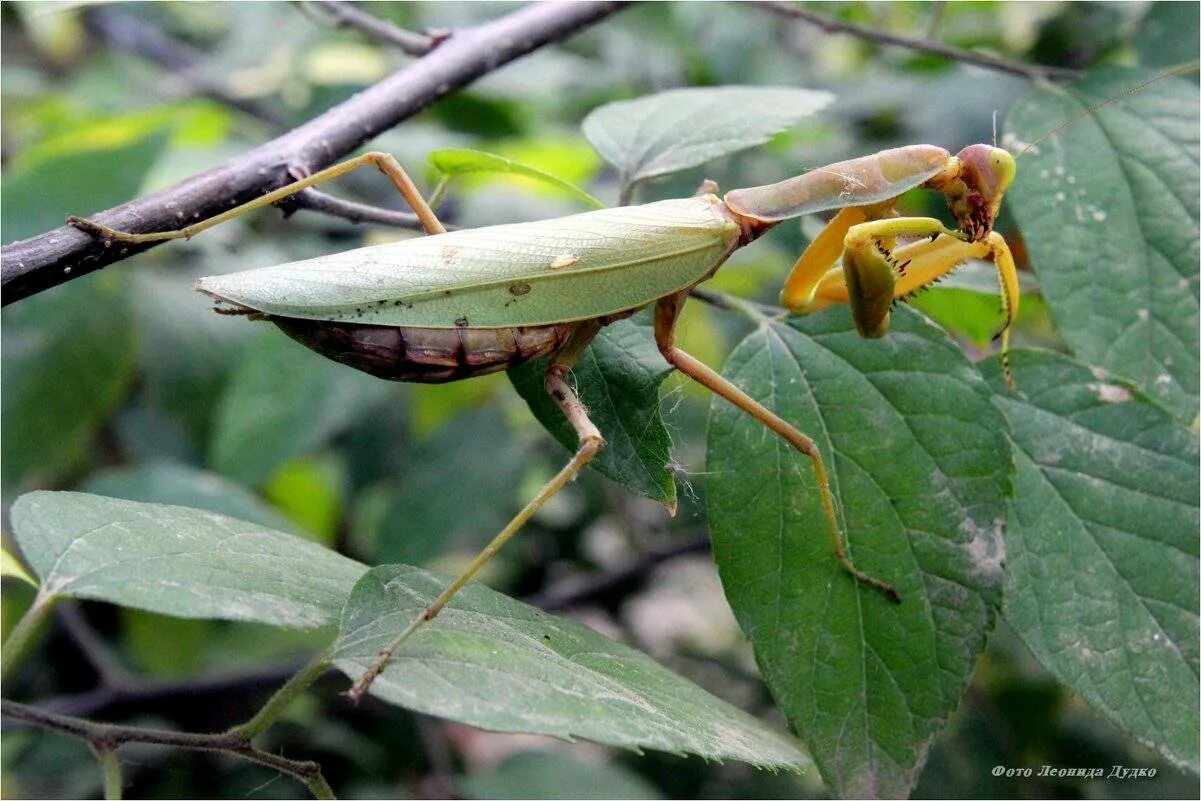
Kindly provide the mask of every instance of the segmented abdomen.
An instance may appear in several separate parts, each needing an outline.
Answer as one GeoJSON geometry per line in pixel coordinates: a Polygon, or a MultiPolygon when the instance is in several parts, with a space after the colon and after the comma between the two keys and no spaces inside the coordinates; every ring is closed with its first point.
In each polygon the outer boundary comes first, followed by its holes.
{"type": "Polygon", "coordinates": [[[272,321],[290,337],[328,358],[384,379],[424,383],[444,383],[503,370],[552,353],[564,344],[575,327],[572,323],[545,326],[490,329],[471,328],[441,329],[366,325],[272,317],[272,321]]]}

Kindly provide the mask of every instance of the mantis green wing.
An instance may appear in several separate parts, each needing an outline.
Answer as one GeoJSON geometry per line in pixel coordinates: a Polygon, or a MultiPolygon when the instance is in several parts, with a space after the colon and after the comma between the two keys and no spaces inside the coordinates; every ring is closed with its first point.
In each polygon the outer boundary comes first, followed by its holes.
{"type": "Polygon", "coordinates": [[[200,279],[196,287],[220,300],[268,314],[294,318],[378,325],[430,328],[498,328],[546,325],[598,317],[643,306],[694,284],[712,272],[738,244],[739,228],[722,210],[718,199],[711,195],[591,212],[545,221],[464,230],[339,253],[299,262],[200,279]]]}

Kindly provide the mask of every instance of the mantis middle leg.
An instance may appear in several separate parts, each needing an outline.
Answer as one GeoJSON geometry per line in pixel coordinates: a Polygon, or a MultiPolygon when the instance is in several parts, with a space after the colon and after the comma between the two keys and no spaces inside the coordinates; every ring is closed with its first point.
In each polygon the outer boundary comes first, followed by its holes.
{"type": "Polygon", "coordinates": [[[832,548],[840,564],[854,579],[880,591],[893,603],[901,603],[900,595],[892,586],[856,568],[847,553],[837,516],[828,476],[820,450],[812,439],[756,401],[739,388],[707,366],[675,345],[675,327],[687,293],[681,293],[659,300],[655,309],[655,337],[658,348],[668,362],[683,373],[734,405],[778,435],[791,446],[811,460],[815,475],[832,548]]]}
{"type": "Polygon", "coordinates": [[[544,388],[560,408],[577,433],[578,445],[576,452],[564,467],[541,488],[538,492],[472,561],[468,567],[416,618],[383,650],[348,692],[350,699],[358,701],[382,671],[394,652],[424,624],[434,619],[449,602],[524,525],[542,506],[574,479],[603,448],[604,442],[600,432],[588,416],[586,409],[568,383],[567,376],[572,365],[601,327],[594,321],[586,321],[580,325],[565,345],[553,358],[544,379],[544,388]]]}
{"type": "Polygon", "coordinates": [[[445,229],[410,177],[392,155],[377,151],[372,151],[329,167],[212,217],[177,230],[137,234],[120,231],[92,221],[72,215],[67,218],[68,223],[103,238],[133,244],[153,243],[175,239],[188,239],[203,231],[253,210],[270,205],[318,184],[334,179],[365,165],[372,164],[387,176],[417,216],[427,234],[446,233],[445,229]]]}

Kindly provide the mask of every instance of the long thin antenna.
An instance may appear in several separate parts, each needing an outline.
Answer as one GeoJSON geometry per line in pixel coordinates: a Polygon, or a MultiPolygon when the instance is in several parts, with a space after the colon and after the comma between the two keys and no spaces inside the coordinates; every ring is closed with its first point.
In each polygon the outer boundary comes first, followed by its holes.
{"type": "Polygon", "coordinates": [[[1084,118],[1103,108],[1166,78],[1198,71],[1199,66],[1198,62],[1191,63],[1162,73],[1135,86],[1129,88],[1099,103],[1089,107],[1052,129],[1024,147],[1018,154],[1018,159],[1042,142],[1084,118]]]}

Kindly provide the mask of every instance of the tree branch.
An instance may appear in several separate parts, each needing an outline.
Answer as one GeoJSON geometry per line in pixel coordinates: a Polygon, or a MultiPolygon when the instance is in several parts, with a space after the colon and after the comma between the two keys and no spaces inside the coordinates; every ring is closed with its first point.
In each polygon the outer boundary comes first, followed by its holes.
{"type": "Polygon", "coordinates": [[[378,18],[342,0],[311,0],[312,4],[328,13],[340,27],[352,27],[374,38],[394,46],[407,54],[415,56],[423,56],[432,50],[447,38],[447,34],[435,35],[424,35],[405,30],[386,21],[378,18]]]}
{"type": "MultiPolygon", "coordinates": [[[[551,42],[559,41],[621,9],[624,2],[554,2],[525,6],[500,19],[458,31],[424,57],[300,127],[213,170],[156,193],[89,217],[112,228],[135,233],[176,229],[184,222],[196,222],[291,182],[289,169],[311,172],[333,163],[376,135],[410,117],[442,97],[513,60],[551,42]]],[[[0,272],[4,305],[94,271],[154,245],[109,245],[74,227],[65,226],[0,249],[0,272]]]]}
{"type": "Polygon", "coordinates": [[[888,45],[892,45],[940,56],[989,69],[1029,78],[1043,78],[1059,80],[1068,80],[1081,76],[1079,71],[1061,67],[1029,64],[943,44],[933,40],[893,33],[888,31],[841,20],[814,13],[806,8],[781,0],[756,0],[756,4],[779,15],[804,21],[817,26],[828,33],[844,33],[888,45]]]}

